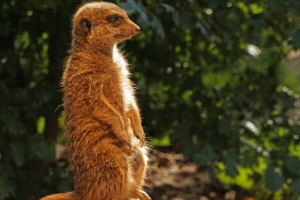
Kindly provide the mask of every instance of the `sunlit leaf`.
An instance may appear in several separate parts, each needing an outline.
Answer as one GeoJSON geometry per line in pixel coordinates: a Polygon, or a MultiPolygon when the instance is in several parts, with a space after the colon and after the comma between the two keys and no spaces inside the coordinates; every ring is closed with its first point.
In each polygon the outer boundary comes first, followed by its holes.
{"type": "Polygon", "coordinates": [[[262,13],[264,9],[262,8],[264,7],[259,6],[258,3],[253,3],[255,4],[250,4],[250,6],[249,6],[253,14],[258,14],[262,13]]]}

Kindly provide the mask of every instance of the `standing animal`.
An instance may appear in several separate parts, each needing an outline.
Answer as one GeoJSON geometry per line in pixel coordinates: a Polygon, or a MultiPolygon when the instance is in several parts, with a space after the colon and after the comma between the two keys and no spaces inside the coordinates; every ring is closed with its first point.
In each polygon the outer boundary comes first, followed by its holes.
{"type": "Polygon", "coordinates": [[[40,200],[126,200],[133,199],[148,200],[152,199],[142,189],[144,182],[147,165],[147,148],[145,144],[145,135],[141,123],[141,118],[134,94],[133,84],[129,78],[128,63],[117,48],[119,42],[129,39],[140,32],[140,28],[129,19],[126,12],[114,4],[102,2],[91,2],[83,5],[76,12],[73,19],[72,44],[69,57],[62,77],[64,116],[66,127],[65,133],[68,140],[67,146],[71,169],[74,175],[74,191],[69,193],[57,194],[44,197],[40,200]]]}

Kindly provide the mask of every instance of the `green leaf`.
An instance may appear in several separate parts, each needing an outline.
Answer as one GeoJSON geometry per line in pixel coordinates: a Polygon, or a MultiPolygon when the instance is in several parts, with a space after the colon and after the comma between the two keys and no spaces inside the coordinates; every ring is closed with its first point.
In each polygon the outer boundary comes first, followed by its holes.
{"type": "Polygon", "coordinates": [[[20,141],[15,141],[17,142],[12,142],[10,145],[10,146],[12,149],[13,158],[16,163],[19,167],[23,165],[25,162],[25,146],[24,142],[20,141]]]}
{"type": "Polygon", "coordinates": [[[195,0],[188,0],[189,4],[192,5],[194,4],[195,0]]]}
{"type": "Polygon", "coordinates": [[[260,34],[261,30],[263,27],[265,22],[263,18],[253,18],[255,17],[248,19],[247,18],[246,23],[253,26],[254,30],[254,34],[260,34]]]}
{"type": "Polygon", "coordinates": [[[244,13],[244,15],[247,15],[249,11],[247,4],[246,6],[245,3],[242,1],[238,1],[236,4],[237,7],[241,9],[244,13]]]}
{"type": "Polygon", "coordinates": [[[250,6],[249,6],[253,14],[258,14],[262,13],[264,9],[262,8],[264,7],[261,7],[257,4],[259,3],[252,3],[254,4],[250,4],[250,6]]]}
{"type": "Polygon", "coordinates": [[[193,91],[191,90],[187,90],[183,92],[182,97],[187,104],[190,105],[191,103],[191,96],[193,95],[193,91]]]}
{"type": "Polygon", "coordinates": [[[281,174],[277,172],[273,169],[268,169],[266,172],[266,187],[272,191],[276,191],[280,189],[284,183],[285,182],[282,174],[281,174]]]}
{"type": "Polygon", "coordinates": [[[234,178],[237,174],[238,175],[239,172],[235,163],[230,159],[225,158],[223,161],[226,167],[226,174],[227,174],[232,177],[234,178]]]}
{"type": "Polygon", "coordinates": [[[210,164],[208,163],[216,159],[217,156],[216,155],[212,149],[208,147],[207,147],[203,149],[201,153],[199,153],[195,154],[194,159],[193,159],[195,164],[199,165],[203,165],[210,164]]]}
{"type": "Polygon", "coordinates": [[[226,150],[226,155],[223,156],[227,159],[233,160],[232,161],[236,163],[237,163],[239,159],[239,157],[238,159],[239,155],[236,148],[232,147],[233,148],[228,148],[227,152],[226,150]]]}
{"type": "Polygon", "coordinates": [[[290,187],[295,189],[293,190],[298,194],[300,194],[300,181],[296,180],[293,180],[290,186],[290,187]]]}
{"type": "Polygon", "coordinates": [[[73,180],[72,175],[70,173],[66,172],[64,173],[65,177],[58,183],[58,191],[61,192],[67,192],[72,190],[73,180]]]}
{"type": "Polygon", "coordinates": [[[222,134],[230,134],[234,132],[235,130],[235,128],[231,125],[229,121],[225,119],[221,120],[219,129],[219,133],[222,134]]]}
{"type": "Polygon", "coordinates": [[[163,38],[165,37],[165,33],[164,32],[163,27],[160,20],[154,15],[152,15],[153,19],[151,23],[151,24],[155,30],[157,34],[161,36],[163,38]]]}
{"type": "Polygon", "coordinates": [[[192,139],[190,137],[186,137],[190,135],[189,131],[188,131],[187,127],[186,127],[182,125],[178,125],[178,126],[171,135],[170,138],[172,144],[176,144],[180,146],[186,146],[188,144],[192,143],[192,139]]]}
{"type": "Polygon", "coordinates": [[[218,7],[219,6],[226,5],[227,1],[221,0],[205,0],[205,1],[208,5],[209,8],[213,8],[213,9],[218,7]]]}
{"type": "Polygon", "coordinates": [[[289,172],[295,175],[296,175],[300,176],[300,162],[299,158],[295,156],[293,157],[292,157],[289,156],[284,159],[283,160],[284,165],[289,172]]]}
{"type": "Polygon", "coordinates": [[[298,194],[300,194],[300,181],[297,180],[293,180],[291,184],[290,183],[290,187],[294,189],[294,191],[298,194]]]}
{"type": "Polygon", "coordinates": [[[195,27],[200,29],[201,34],[208,38],[209,36],[209,26],[206,21],[205,21],[201,19],[202,20],[200,20],[196,23],[195,27]]]}
{"type": "Polygon", "coordinates": [[[215,168],[212,166],[206,166],[205,169],[205,171],[209,176],[211,180],[214,180],[216,176],[215,172],[215,168]]]}
{"type": "Polygon", "coordinates": [[[244,159],[242,161],[242,165],[245,167],[252,167],[256,162],[257,164],[257,153],[253,148],[249,148],[251,149],[246,150],[244,154],[242,155],[244,155],[244,159]]]}
{"type": "MultiPolygon", "coordinates": [[[[149,22],[148,16],[147,15],[146,10],[143,5],[141,1],[138,1],[137,6],[137,12],[139,13],[139,17],[137,21],[139,23],[143,24],[144,26],[148,26],[149,22]]],[[[128,2],[130,1],[134,1],[132,0],[128,0],[128,2]]]]}
{"type": "Polygon", "coordinates": [[[210,72],[209,73],[203,74],[202,77],[202,81],[205,86],[210,89],[214,87],[217,83],[216,77],[214,73],[210,72]]]}
{"type": "Polygon", "coordinates": [[[288,9],[295,14],[299,16],[300,16],[300,2],[297,0],[290,0],[288,9]]]}
{"type": "Polygon", "coordinates": [[[128,13],[137,13],[139,16],[137,22],[139,24],[143,24],[141,25],[147,26],[149,22],[148,17],[146,13],[146,11],[142,3],[139,0],[136,4],[134,0],[127,0],[127,2],[125,3],[121,3],[118,5],[128,13]]]}
{"type": "Polygon", "coordinates": [[[284,0],[269,0],[268,3],[269,6],[274,12],[283,14],[285,13],[283,8],[285,4],[284,0]]]}
{"type": "Polygon", "coordinates": [[[55,144],[54,142],[50,143],[44,140],[37,140],[36,142],[35,140],[31,146],[31,148],[35,155],[40,159],[45,162],[54,161],[55,159],[55,144]]]}
{"type": "Polygon", "coordinates": [[[180,18],[179,12],[178,11],[174,11],[173,13],[172,11],[172,17],[174,22],[176,26],[179,26],[181,21],[180,18]]]}
{"type": "Polygon", "coordinates": [[[134,1],[131,1],[131,3],[129,2],[124,2],[126,3],[123,2],[118,5],[120,7],[128,13],[131,14],[131,13],[135,13],[137,11],[137,7],[134,1]]]}
{"type": "Polygon", "coordinates": [[[288,34],[290,38],[291,37],[292,39],[292,44],[295,48],[300,49],[300,31],[298,30],[297,30],[293,29],[295,30],[290,30],[288,34]]]}
{"type": "Polygon", "coordinates": [[[229,71],[225,71],[225,72],[217,74],[217,80],[218,84],[220,87],[221,88],[225,87],[228,82],[232,79],[231,73],[229,71]]]}
{"type": "Polygon", "coordinates": [[[12,183],[7,183],[1,176],[0,178],[0,199],[4,199],[12,195],[13,196],[15,195],[15,191],[14,193],[15,187],[13,186],[16,186],[12,183]]]}
{"type": "Polygon", "coordinates": [[[18,134],[18,130],[17,121],[13,118],[9,116],[5,115],[0,115],[0,118],[7,128],[9,132],[13,135],[17,135],[18,134]]]}
{"type": "Polygon", "coordinates": [[[200,151],[201,150],[199,145],[197,144],[190,143],[189,145],[188,145],[183,148],[183,154],[185,157],[189,159],[189,158],[193,158],[190,156],[192,156],[196,153],[199,153],[200,151]]]}
{"type": "Polygon", "coordinates": [[[37,131],[39,134],[43,134],[43,133],[45,129],[45,117],[39,117],[37,121],[37,131]]]}
{"type": "Polygon", "coordinates": [[[167,13],[170,13],[175,11],[175,9],[171,6],[167,4],[163,3],[161,5],[166,9],[167,13]]]}

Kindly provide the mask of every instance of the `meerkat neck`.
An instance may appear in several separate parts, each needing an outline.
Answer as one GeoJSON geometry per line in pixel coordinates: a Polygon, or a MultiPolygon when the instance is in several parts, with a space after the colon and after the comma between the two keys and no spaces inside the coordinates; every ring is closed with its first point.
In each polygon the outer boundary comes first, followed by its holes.
{"type": "Polygon", "coordinates": [[[92,45],[78,42],[74,41],[72,46],[73,46],[70,51],[71,53],[74,52],[83,51],[87,51],[90,53],[95,54],[99,54],[99,52],[105,56],[113,59],[115,54],[118,54],[117,45],[118,44],[109,45],[104,43],[103,45],[102,43],[95,45],[96,44],[92,45]],[[100,45],[100,49],[99,47],[100,45]]]}
{"type": "Polygon", "coordinates": [[[112,52],[112,57],[114,61],[118,60],[119,58],[119,54],[117,46],[117,45],[116,43],[113,47],[112,52]]]}
{"type": "Polygon", "coordinates": [[[112,45],[114,46],[110,46],[100,49],[100,52],[104,55],[108,57],[112,58],[114,57],[115,49],[117,49],[117,44],[112,45]]]}

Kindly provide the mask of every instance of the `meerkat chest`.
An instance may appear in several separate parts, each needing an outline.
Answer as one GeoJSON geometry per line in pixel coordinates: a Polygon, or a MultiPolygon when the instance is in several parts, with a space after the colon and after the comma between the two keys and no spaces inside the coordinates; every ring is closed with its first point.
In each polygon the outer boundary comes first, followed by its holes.
{"type": "Polygon", "coordinates": [[[131,82],[129,78],[130,73],[127,67],[127,63],[125,59],[116,51],[114,53],[113,59],[115,64],[118,69],[119,73],[118,72],[120,83],[120,90],[125,108],[126,113],[128,110],[129,112],[129,109],[134,97],[133,96],[133,88],[131,82]]]}
{"type": "Polygon", "coordinates": [[[131,82],[128,76],[129,76],[129,72],[126,65],[122,65],[118,66],[120,70],[120,78],[122,81],[120,82],[121,90],[121,94],[123,97],[123,99],[125,107],[125,109],[126,113],[129,109],[130,105],[133,100],[133,94],[131,82]]]}

